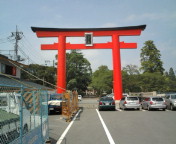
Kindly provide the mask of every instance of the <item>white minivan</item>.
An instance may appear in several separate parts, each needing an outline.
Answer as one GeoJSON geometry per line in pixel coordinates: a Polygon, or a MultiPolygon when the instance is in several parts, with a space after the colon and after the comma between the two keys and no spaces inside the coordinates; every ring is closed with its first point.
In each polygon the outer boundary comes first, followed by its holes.
{"type": "MultiPolygon", "coordinates": [[[[20,130],[20,103],[21,95],[13,92],[9,93],[2,92],[4,93],[0,93],[0,121],[1,125],[0,130],[0,138],[5,140],[5,142],[10,142],[17,138],[19,136],[20,130]],[[14,135],[12,139],[11,135],[14,135]]],[[[30,112],[26,109],[24,105],[21,107],[23,114],[22,112],[23,118],[23,134],[27,133],[31,127],[32,126],[31,123],[32,118],[31,117],[30,112]]]]}

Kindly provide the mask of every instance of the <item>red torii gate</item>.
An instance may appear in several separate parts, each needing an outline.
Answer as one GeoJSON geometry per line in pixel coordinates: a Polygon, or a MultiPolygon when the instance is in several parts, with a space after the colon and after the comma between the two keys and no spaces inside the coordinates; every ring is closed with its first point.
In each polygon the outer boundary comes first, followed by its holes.
{"type": "Polygon", "coordinates": [[[122,96],[122,83],[121,68],[120,49],[138,48],[137,47],[137,43],[128,43],[120,42],[119,39],[120,36],[133,36],[140,35],[141,31],[145,29],[146,25],[142,25],[138,26],[119,27],[109,28],[51,28],[31,27],[31,28],[33,32],[36,32],[38,38],[39,37],[58,37],[58,43],[50,44],[42,44],[41,47],[42,50],[58,50],[58,55],[57,76],[57,92],[60,93],[64,92],[66,89],[66,75],[65,77],[66,71],[66,50],[81,49],[112,49],[113,65],[113,82],[114,96],[115,100],[120,100],[122,96]],[[74,44],[66,43],[66,37],[85,37],[87,39],[86,44],[74,44]],[[111,36],[112,38],[112,42],[102,43],[93,43],[93,36],[97,37],[104,36],[111,36]]]}

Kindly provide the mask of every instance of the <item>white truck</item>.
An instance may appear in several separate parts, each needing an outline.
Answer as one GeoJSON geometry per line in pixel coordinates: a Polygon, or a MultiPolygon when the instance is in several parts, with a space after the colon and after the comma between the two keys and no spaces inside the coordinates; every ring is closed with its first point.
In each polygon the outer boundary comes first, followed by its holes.
{"type": "Polygon", "coordinates": [[[55,94],[50,94],[48,100],[48,114],[51,114],[52,111],[57,112],[62,112],[62,94],[58,94],[54,93],[55,94]]]}
{"type": "MultiPolygon", "coordinates": [[[[3,93],[5,92],[1,93],[0,94],[0,144],[4,144],[12,142],[14,140],[20,136],[20,104],[21,95],[18,94],[13,92],[7,93],[3,93]]],[[[22,112],[23,118],[21,118],[21,119],[23,122],[23,134],[27,133],[31,127],[31,117],[30,113],[26,108],[24,104],[21,108],[22,108],[22,112]]]]}

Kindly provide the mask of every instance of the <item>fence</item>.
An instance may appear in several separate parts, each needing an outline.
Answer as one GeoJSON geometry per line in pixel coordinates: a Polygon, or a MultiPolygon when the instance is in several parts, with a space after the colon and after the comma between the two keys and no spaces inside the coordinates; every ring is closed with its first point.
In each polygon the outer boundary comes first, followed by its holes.
{"type": "Polygon", "coordinates": [[[79,108],[78,105],[78,96],[77,92],[73,91],[75,92],[63,93],[62,111],[62,116],[65,117],[66,121],[70,122],[73,116],[75,115],[79,108]]]}
{"type": "Polygon", "coordinates": [[[11,144],[43,144],[49,136],[48,131],[48,114],[47,95],[47,91],[42,89],[32,89],[21,87],[17,87],[0,85],[0,144],[6,144],[10,143],[11,144]]]}

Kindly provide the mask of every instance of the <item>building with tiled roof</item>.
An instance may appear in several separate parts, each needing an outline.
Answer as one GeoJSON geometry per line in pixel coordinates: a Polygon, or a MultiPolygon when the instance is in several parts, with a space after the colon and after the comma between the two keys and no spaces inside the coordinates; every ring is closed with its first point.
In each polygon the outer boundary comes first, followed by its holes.
{"type": "Polygon", "coordinates": [[[34,88],[49,89],[51,89],[47,87],[39,84],[34,83],[34,82],[23,80],[21,78],[21,71],[20,67],[26,67],[26,65],[20,63],[12,60],[8,59],[9,58],[1,54],[0,55],[0,86],[8,86],[21,87],[19,86],[34,88]]]}

